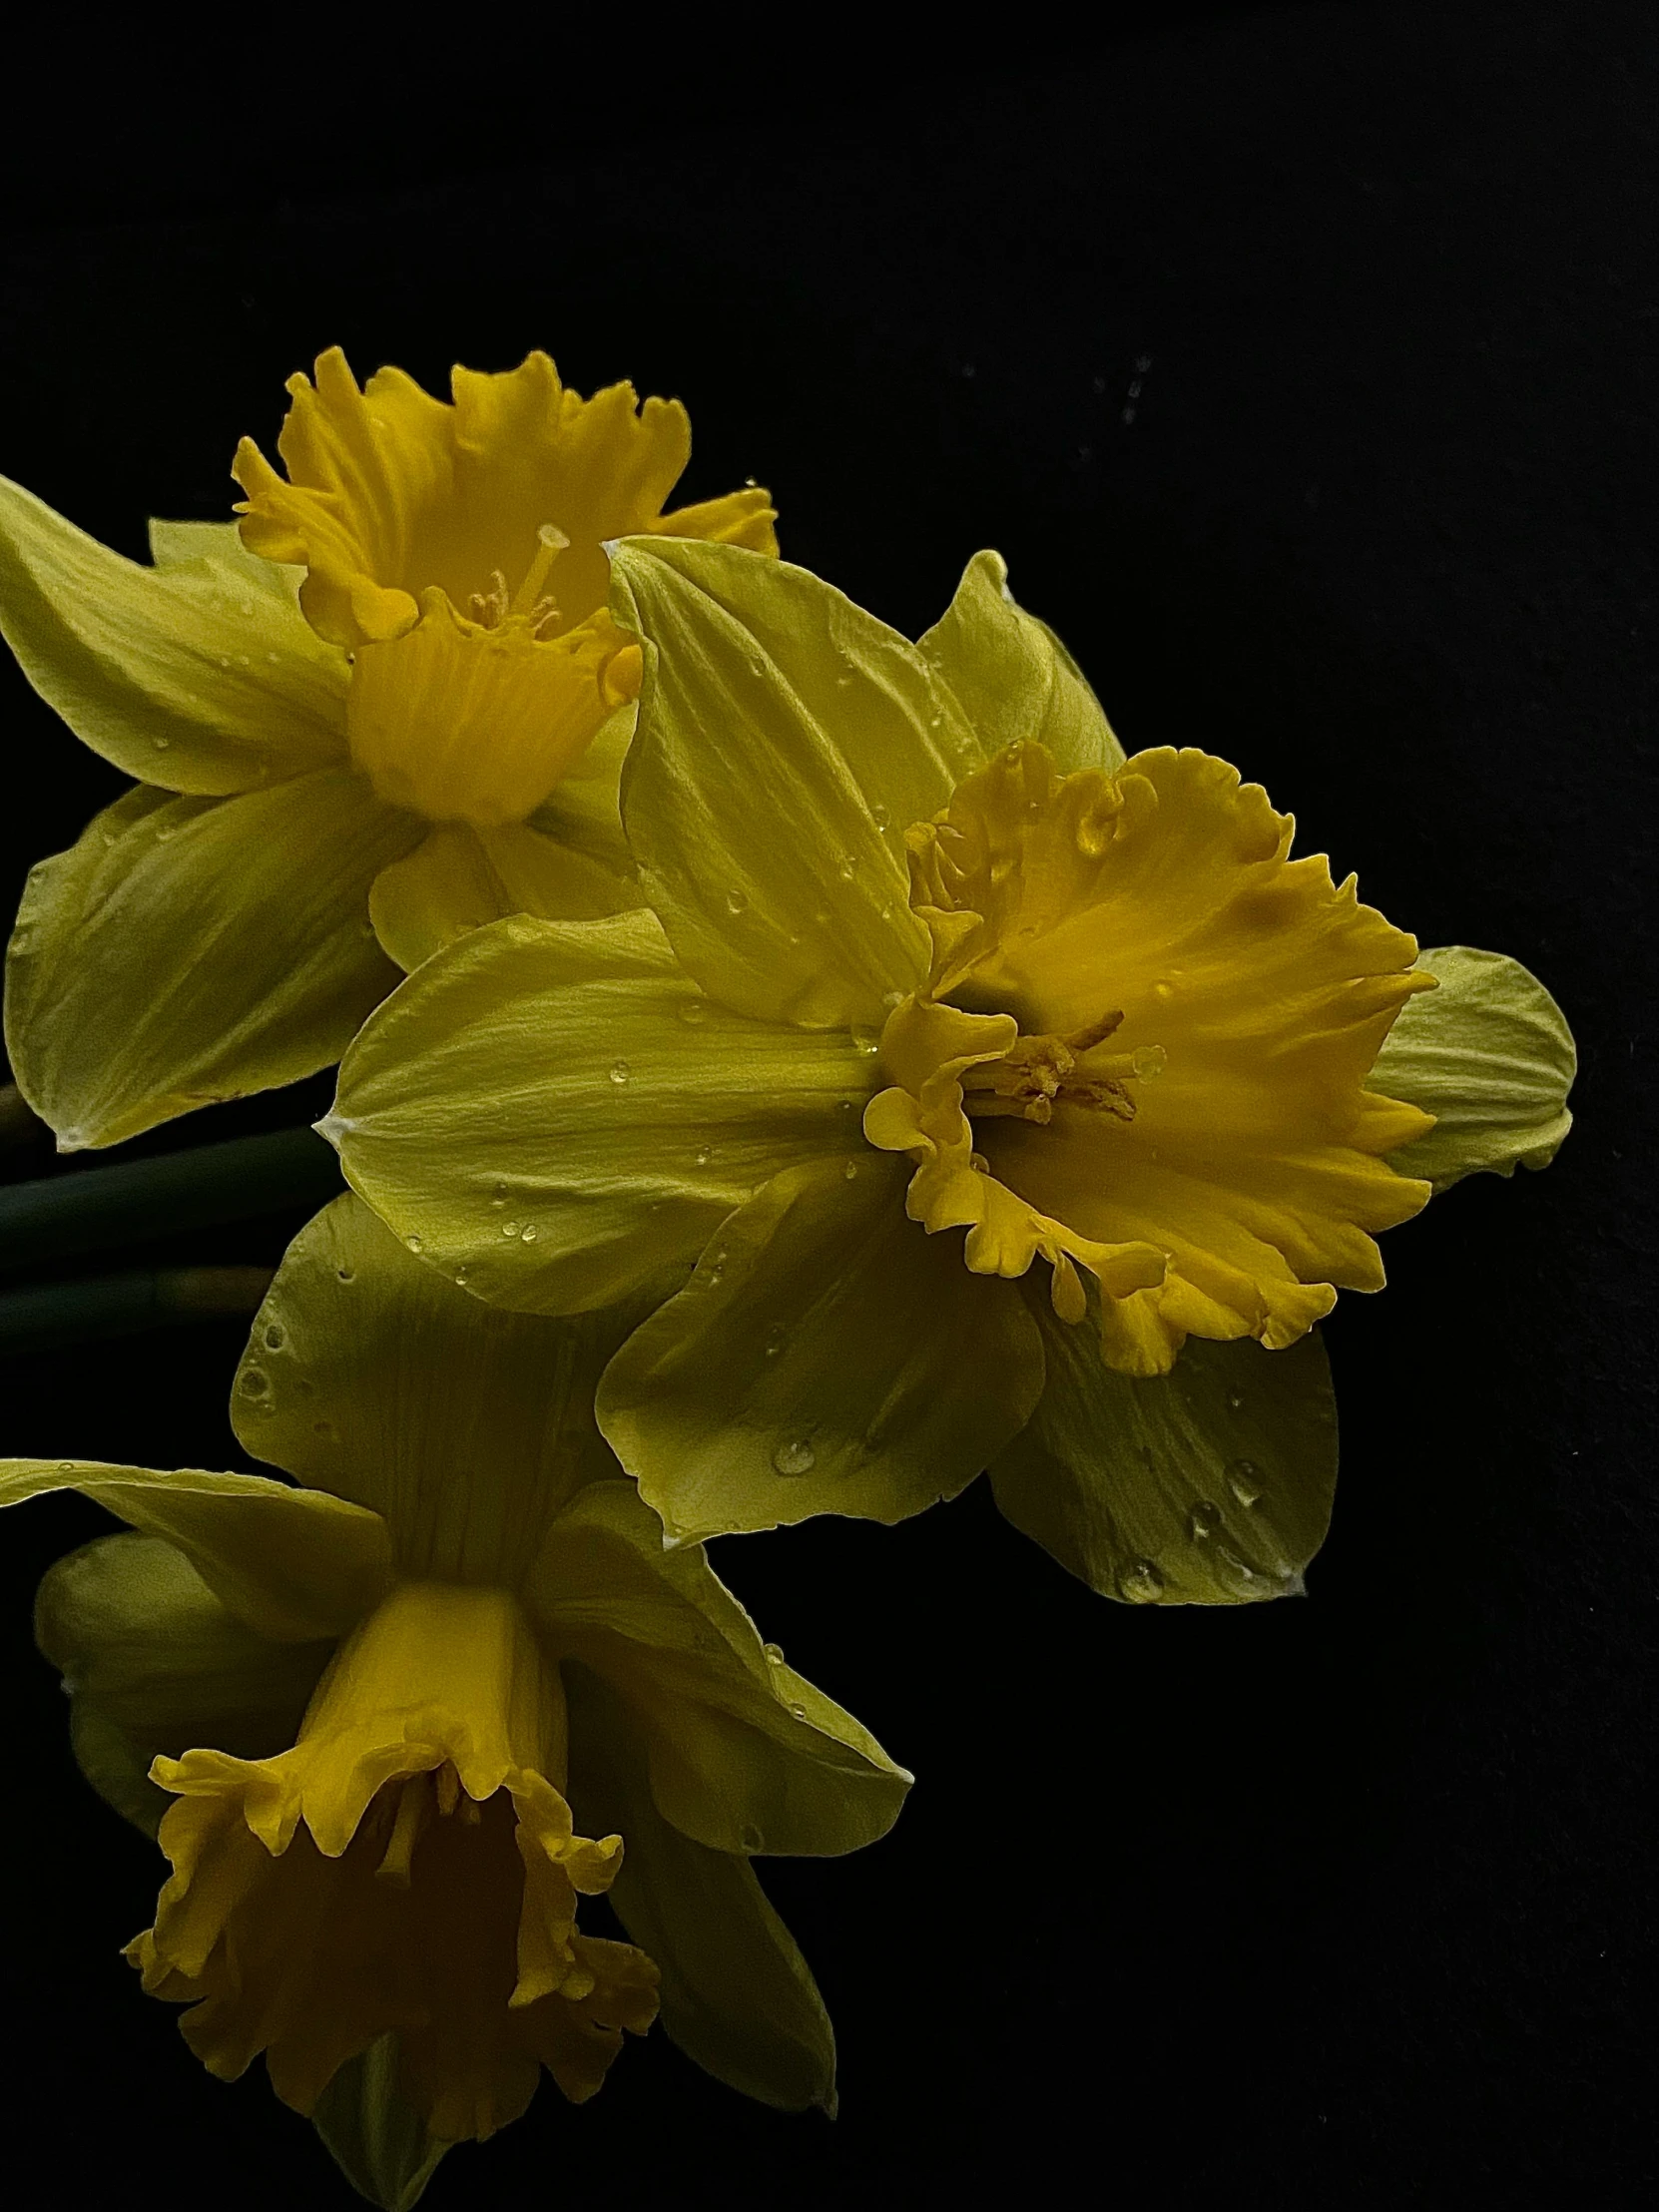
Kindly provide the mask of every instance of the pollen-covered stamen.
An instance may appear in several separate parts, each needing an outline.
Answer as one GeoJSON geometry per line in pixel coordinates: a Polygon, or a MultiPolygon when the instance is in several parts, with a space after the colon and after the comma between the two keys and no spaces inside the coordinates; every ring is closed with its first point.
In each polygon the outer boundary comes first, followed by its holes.
{"type": "Polygon", "coordinates": [[[968,1068],[961,1076],[964,1110],[973,1118],[1016,1117],[1044,1126],[1051,1120],[1056,1103],[1062,1102],[1132,1120],[1137,1109],[1128,1084],[1157,1073],[1163,1064],[1163,1052],[1142,1047],[1138,1052],[1101,1055],[1096,1048],[1122,1023],[1122,1011],[1111,1011],[1085,1027],[1062,1037],[1046,1035],[1020,1036],[1001,1058],[968,1068]]]}

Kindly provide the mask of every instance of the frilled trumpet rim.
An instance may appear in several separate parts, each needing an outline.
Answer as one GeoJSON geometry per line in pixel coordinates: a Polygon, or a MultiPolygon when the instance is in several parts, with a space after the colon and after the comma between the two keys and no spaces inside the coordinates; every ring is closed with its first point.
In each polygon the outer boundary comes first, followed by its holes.
{"type": "Polygon", "coordinates": [[[342,1644],[314,1695],[292,1750],[256,1762],[205,1749],[155,1762],[154,1779],[180,1799],[162,1821],[161,1842],[173,1865],[152,1929],[127,1947],[150,1992],[192,2004],[184,2033],[212,2072],[235,2078],[263,2048],[276,2093],[306,2112],[339,2065],[390,2029],[399,2033],[406,2083],[433,2136],[447,2141],[491,2133],[525,2109],[542,2065],[577,2100],[597,2090],[626,2027],[642,2032],[655,2014],[655,1966],[632,1946],[586,1938],[576,1932],[577,1897],[607,1889],[621,1861],[621,1839],[581,1839],[549,1770],[563,1779],[563,1695],[515,1601],[505,1590],[405,1582],[342,1644]]]}
{"type": "Polygon", "coordinates": [[[1043,746],[1016,744],[960,786],[946,811],[907,832],[911,904],[933,944],[928,982],[891,1012],[878,1047],[889,1085],[869,1102],[862,1125],[870,1143],[914,1162],[906,1210],[930,1232],[966,1226],[964,1260],[973,1273],[1022,1276],[1038,1256],[1050,1263],[1055,1313],[1077,1323],[1088,1308],[1079,1268],[1097,1280],[1104,1357],[1129,1374],[1167,1372],[1188,1334],[1286,1347],[1333,1307],[1337,1288],[1379,1289],[1384,1277],[1372,1234],[1417,1212],[1429,1188],[1395,1174],[1383,1157],[1430,1128],[1432,1118],[1364,1087],[1399,1006],[1433,979],[1412,968],[1416,941],[1358,900],[1353,878],[1336,887],[1324,857],[1289,859],[1294,825],[1227,764],[1196,750],[1136,755],[1116,776],[1089,769],[1061,777],[1043,746]]]}

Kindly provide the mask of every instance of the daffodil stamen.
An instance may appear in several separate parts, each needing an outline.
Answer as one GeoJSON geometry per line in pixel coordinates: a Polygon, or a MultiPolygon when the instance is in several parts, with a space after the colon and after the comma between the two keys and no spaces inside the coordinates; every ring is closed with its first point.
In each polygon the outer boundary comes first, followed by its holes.
{"type": "Polygon", "coordinates": [[[557,616],[557,606],[552,597],[542,595],[542,586],[559,554],[570,546],[571,539],[554,524],[545,522],[538,527],[536,553],[522,583],[512,601],[509,611],[512,615],[526,616],[538,628],[557,616]]]}

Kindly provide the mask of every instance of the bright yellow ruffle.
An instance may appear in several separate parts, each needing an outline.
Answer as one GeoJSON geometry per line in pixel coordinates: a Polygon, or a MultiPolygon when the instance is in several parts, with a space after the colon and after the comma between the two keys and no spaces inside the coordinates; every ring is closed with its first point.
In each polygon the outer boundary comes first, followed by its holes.
{"type": "Polygon", "coordinates": [[[235,2078],[263,2048],[276,2093],[306,2113],[340,2064],[391,2029],[399,2033],[405,2082],[430,2135],[447,2141],[487,2135],[524,2111],[544,2064],[571,2098],[598,2089],[625,2027],[642,2032],[655,2014],[656,1968],[632,1946],[586,1938],[576,1932],[577,1897],[607,1889],[621,1861],[621,1839],[583,1840],[550,1773],[564,1774],[564,1697],[513,1597],[501,1589],[404,1582],[340,1648],[318,1687],[292,1750],[255,1762],[204,1749],[155,1762],[154,1779],[179,1797],[160,1830],[174,1872],[161,1894],[155,1926],[128,1947],[149,1992],[193,2004],[183,2028],[209,2070],[235,2078]]]}
{"type": "Polygon", "coordinates": [[[690,425],[683,407],[615,384],[587,399],[563,387],[551,358],[538,351],[503,375],[454,369],[451,403],[431,397],[400,369],[382,368],[360,390],[337,347],[317,358],[314,385],[300,374],[288,380],[292,405],[277,442],[285,478],[245,438],[233,467],[244,492],[242,537],[254,553],[306,568],[299,604],[318,635],[357,653],[348,708],[352,756],[385,798],[434,818],[490,826],[523,819],[545,798],[609,713],[637,691],[641,663],[605,614],[611,539],[648,532],[691,536],[777,553],[769,494],[757,486],[665,516],[662,504],[690,458],[690,425]]]}
{"type": "Polygon", "coordinates": [[[1395,1175],[1382,1156],[1424,1132],[1430,1117],[1367,1091],[1364,1083],[1401,1003],[1432,980],[1411,970],[1415,941],[1332,880],[1324,858],[1289,860],[1293,824],[1224,762],[1196,751],[1142,753],[1114,777],[1091,770],[1060,777],[1042,746],[1013,746],[960,787],[947,811],[908,832],[912,904],[934,943],[929,984],[891,1013],[880,1046],[891,1084],[865,1111],[868,1140],[915,1162],[907,1207],[931,1231],[968,1224],[967,1266],[981,1273],[1021,1275],[1039,1255],[1053,1267],[1053,1305],[1063,1320],[1081,1319],[1086,1303],[1076,1266],[1098,1278],[1105,1358],[1129,1374],[1166,1372],[1188,1334],[1288,1346],[1334,1305],[1337,1286],[1375,1290],[1383,1276],[1373,1233],[1409,1217],[1427,1200],[1427,1186],[1395,1175]]]}

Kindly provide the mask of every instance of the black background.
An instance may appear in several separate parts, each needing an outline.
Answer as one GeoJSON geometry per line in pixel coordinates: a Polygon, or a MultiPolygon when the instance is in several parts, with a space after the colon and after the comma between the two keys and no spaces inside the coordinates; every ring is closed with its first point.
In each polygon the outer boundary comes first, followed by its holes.
{"type": "MultiPolygon", "coordinates": [[[[786,549],[912,634],[934,618],[975,547],[1000,546],[1021,599],[1060,628],[1128,743],[1199,742],[1238,762],[1401,925],[1517,954],[1556,990],[1581,1041],[1577,1131],[1548,1175],[1468,1184],[1387,1240],[1388,1292],[1345,1301],[1329,1329],[1346,1444],[1336,1527],[1302,1601],[1219,1613],[1134,1611],[1097,1600],[998,1520],[985,1486],[895,1532],[837,1521],[715,1547],[763,1627],[921,1778],[894,1836],[849,1862],[774,1863],[768,1884],[816,1965],[840,2033],[839,2121],[751,2107],[651,2037],[580,2113],[545,2087],[526,2121],[442,2169],[429,2203],[911,2204],[970,2191],[1201,2204],[1635,2203],[1652,2180],[1647,2002],[1654,1927],[1639,1801],[1653,1733],[1654,1563],[1648,1071],[1653,448],[1652,40],[1638,9],[1358,7],[1156,11],[1077,47],[1041,10],[948,34],[953,59],[852,17],[787,23],[798,48],[501,17],[353,39],[319,16],[214,51],[74,28],[11,93],[45,128],[8,146],[0,259],[0,465],[109,543],[139,554],[146,515],[223,517],[237,434],[274,438],[285,374],[337,340],[360,372],[394,360],[439,390],[452,357],[496,369],[545,344],[579,389],[620,377],[687,399],[698,441],[685,498],[758,477],[776,492],[786,549]]],[[[29,1643],[28,1596],[48,1560],[108,1523],[79,1499],[9,1514],[2,1547],[8,2155],[48,2132],[54,2201],[349,2202],[303,2124],[275,2104],[259,2067],[234,2088],[207,2078],[115,1952],[149,1919],[160,1861],[78,1782],[54,1680],[29,1643]]],[[[4,1365],[4,1450],[242,1466],[223,1408],[241,1331],[229,1324],[4,1365]]],[[[121,785],[0,670],[5,895],[121,785]]],[[[323,1080],[163,1131],[138,1151],[310,1117],[323,1080]]],[[[275,1260],[291,1219],[176,1244],[179,1254],[275,1260]]]]}

